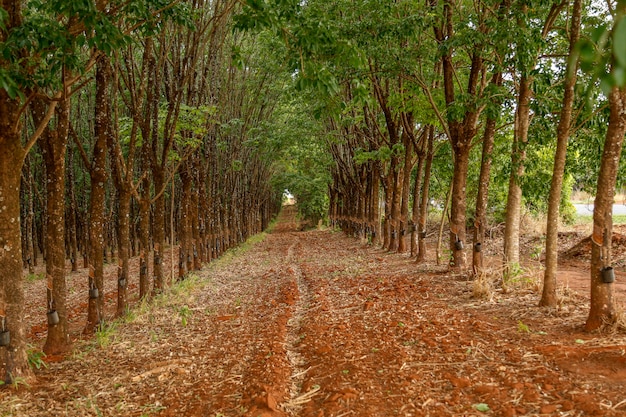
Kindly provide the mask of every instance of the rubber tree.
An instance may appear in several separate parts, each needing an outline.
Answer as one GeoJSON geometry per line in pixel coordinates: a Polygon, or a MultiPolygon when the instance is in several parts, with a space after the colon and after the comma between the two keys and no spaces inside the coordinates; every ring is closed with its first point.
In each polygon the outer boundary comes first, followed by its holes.
{"type": "MultiPolygon", "coordinates": [[[[466,237],[466,211],[467,203],[466,188],[470,153],[473,141],[478,131],[479,118],[483,108],[475,103],[470,103],[468,99],[476,101],[480,98],[485,85],[480,83],[484,68],[484,57],[481,50],[483,46],[479,38],[471,43],[467,59],[470,71],[466,74],[464,92],[467,101],[464,107],[458,107],[461,94],[456,87],[457,72],[455,50],[452,46],[450,40],[457,39],[462,34],[457,33],[454,23],[457,6],[457,2],[453,0],[443,0],[443,7],[439,12],[439,18],[433,25],[436,40],[440,46],[442,66],[444,97],[447,109],[447,114],[445,122],[448,138],[452,147],[454,162],[453,176],[451,188],[450,233],[450,249],[452,253],[451,264],[454,268],[462,270],[467,267],[467,258],[463,247],[466,237]]],[[[489,30],[482,21],[478,28],[484,35],[489,30]]],[[[432,9],[437,10],[437,2],[431,2],[432,9]]]]}
{"type": "Polygon", "coordinates": [[[624,136],[626,132],[626,87],[613,87],[609,97],[610,109],[610,118],[603,151],[594,207],[592,240],[591,279],[591,301],[589,315],[585,324],[585,329],[589,331],[597,329],[606,323],[613,323],[617,317],[613,298],[613,286],[611,280],[603,278],[603,274],[612,272],[611,261],[612,227],[612,209],[615,192],[615,184],[624,136]]]}
{"type": "MultiPolygon", "coordinates": [[[[3,53],[0,59],[0,77],[2,81],[0,91],[0,183],[0,198],[2,202],[0,209],[0,268],[3,272],[0,282],[0,329],[9,340],[6,346],[0,347],[0,381],[7,383],[30,379],[31,375],[27,360],[24,318],[24,297],[22,279],[22,257],[20,215],[20,178],[26,155],[42,134],[54,114],[64,89],[77,80],[69,78],[60,83],[53,83],[56,74],[49,72],[36,72],[48,64],[47,59],[55,60],[64,55],[42,55],[39,50],[41,46],[38,36],[45,36],[36,31],[50,21],[45,14],[34,14],[39,23],[33,23],[33,15],[25,12],[26,5],[22,1],[4,0],[0,3],[1,10],[0,43],[3,53]],[[38,86],[50,86],[53,92],[47,96],[52,97],[34,129],[22,140],[24,126],[22,117],[30,100],[39,92],[38,86]],[[21,42],[26,33],[31,34],[36,41],[25,45],[21,42]],[[37,74],[41,77],[37,79],[31,74],[37,74]]],[[[60,36],[57,40],[62,42],[64,31],[59,30],[60,36]]],[[[57,302],[62,302],[62,296],[57,293],[57,302]]]]}
{"type": "Polygon", "coordinates": [[[131,44],[120,53],[121,58],[117,64],[117,72],[121,81],[117,84],[120,91],[119,96],[124,103],[131,120],[117,121],[118,126],[127,121],[119,134],[109,136],[111,152],[112,170],[119,198],[118,215],[119,219],[118,228],[120,269],[118,279],[118,314],[122,314],[126,307],[125,286],[119,285],[120,281],[129,279],[130,233],[130,218],[131,198],[134,194],[139,201],[140,221],[140,260],[139,295],[141,299],[149,295],[150,281],[149,283],[147,256],[149,244],[149,211],[150,203],[149,186],[150,182],[145,167],[138,179],[135,172],[141,152],[147,152],[148,140],[142,141],[142,147],[138,149],[139,138],[149,138],[152,106],[148,105],[154,90],[148,86],[154,73],[153,38],[148,35],[140,52],[131,44]],[[141,197],[137,191],[138,181],[143,185],[141,197]],[[122,146],[123,140],[128,146],[122,146]],[[131,124],[129,129],[126,124],[131,124]]]}
{"type": "MultiPolygon", "coordinates": [[[[43,153],[46,170],[46,208],[47,218],[45,235],[46,243],[46,279],[47,283],[46,300],[47,310],[49,315],[47,336],[43,351],[48,354],[62,354],[70,349],[66,304],[67,292],[65,280],[65,185],[66,169],[65,165],[67,144],[69,132],[70,105],[69,101],[70,91],[66,90],[58,104],[55,127],[49,126],[44,130],[40,143],[43,153]]],[[[41,100],[35,100],[32,107],[33,119],[38,125],[45,116],[47,105],[41,100]]]]}
{"type": "Polygon", "coordinates": [[[517,23],[514,27],[519,33],[515,34],[517,38],[515,56],[517,64],[518,81],[514,127],[514,135],[511,156],[511,170],[507,198],[504,243],[505,274],[510,274],[519,267],[520,245],[520,230],[522,199],[521,179],[524,175],[524,171],[529,130],[531,121],[531,102],[533,95],[534,72],[540,55],[545,47],[545,40],[553,28],[556,21],[566,4],[565,2],[553,2],[548,10],[538,7],[534,8],[529,4],[519,1],[514,9],[517,17],[517,23]],[[542,26],[534,26],[531,22],[542,21],[542,26]],[[533,15],[540,12],[540,20],[533,15]]]}
{"type": "Polygon", "coordinates": [[[608,94],[610,113],[600,165],[594,204],[593,225],[591,240],[592,244],[591,271],[591,299],[589,315],[584,327],[588,331],[596,330],[605,324],[614,323],[617,317],[613,296],[612,260],[612,209],[615,193],[615,188],[626,127],[626,81],[618,76],[626,67],[626,52],[622,47],[626,41],[626,4],[618,1],[614,11],[612,28],[608,33],[605,25],[604,30],[612,38],[611,48],[596,48],[597,53],[584,57],[587,70],[599,75],[604,91],[608,94]],[[588,61],[610,63],[610,72],[602,72],[609,66],[592,67],[588,61]]]}
{"type": "Polygon", "coordinates": [[[569,55],[566,66],[565,83],[562,106],[557,130],[556,147],[548,206],[546,238],[546,255],[542,294],[539,306],[555,307],[557,303],[556,290],[556,282],[558,255],[558,234],[560,215],[561,198],[567,151],[567,143],[570,136],[575,95],[576,75],[578,68],[578,54],[576,48],[580,35],[582,8],[582,0],[574,0],[571,14],[569,40],[569,55]]]}

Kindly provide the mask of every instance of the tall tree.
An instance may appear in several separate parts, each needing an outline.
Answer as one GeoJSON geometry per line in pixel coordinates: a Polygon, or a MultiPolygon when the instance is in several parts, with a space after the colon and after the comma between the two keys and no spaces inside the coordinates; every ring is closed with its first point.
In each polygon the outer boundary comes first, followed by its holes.
{"type": "MultiPolygon", "coordinates": [[[[54,114],[58,101],[51,101],[46,112],[24,145],[21,140],[22,128],[22,119],[27,101],[23,95],[30,82],[24,81],[21,60],[28,57],[29,50],[17,47],[15,41],[21,37],[20,31],[24,29],[23,1],[17,0],[3,0],[0,4],[2,12],[3,23],[0,29],[0,41],[5,52],[0,59],[0,73],[3,88],[0,89],[0,174],[0,198],[2,202],[0,209],[0,268],[3,272],[0,277],[0,331],[8,332],[10,339],[9,346],[0,347],[0,380],[10,383],[18,379],[29,379],[32,375],[27,361],[24,319],[24,295],[22,283],[22,257],[20,219],[20,176],[26,155],[40,136],[54,114]]],[[[34,59],[30,64],[35,65],[38,60],[34,59]]],[[[56,94],[54,98],[59,99],[61,94],[56,94]]]]}
{"type": "Polygon", "coordinates": [[[610,110],[609,126],[607,130],[601,162],[594,205],[592,241],[591,280],[591,307],[585,326],[585,330],[594,330],[606,323],[615,322],[616,314],[613,296],[613,286],[610,280],[604,281],[602,274],[604,270],[611,270],[612,218],[612,209],[615,192],[615,184],[626,127],[626,87],[614,86],[609,96],[610,110]]]}
{"type": "Polygon", "coordinates": [[[566,2],[557,1],[552,3],[543,20],[543,26],[535,27],[532,23],[538,20],[533,14],[544,11],[542,7],[533,8],[530,4],[519,2],[517,6],[518,21],[516,27],[519,32],[515,57],[519,74],[519,84],[517,88],[517,92],[514,134],[511,158],[511,170],[507,197],[505,231],[504,238],[504,257],[507,271],[519,265],[520,247],[520,230],[522,199],[521,181],[525,170],[526,149],[531,121],[531,100],[533,96],[534,71],[545,44],[545,40],[562,10],[566,6],[566,2]]]}
{"type": "Polygon", "coordinates": [[[557,304],[556,289],[556,279],[558,255],[558,238],[561,198],[567,151],[567,144],[571,130],[574,100],[575,96],[576,74],[578,70],[578,57],[576,46],[580,36],[580,31],[582,11],[582,0],[574,0],[571,15],[569,41],[569,55],[566,67],[564,95],[557,132],[557,140],[548,206],[546,241],[546,256],[542,295],[539,305],[553,307],[557,304]]]}
{"type": "MultiPolygon", "coordinates": [[[[65,278],[65,187],[66,171],[65,167],[67,143],[69,131],[69,119],[70,113],[69,98],[70,92],[67,88],[57,106],[56,128],[49,126],[43,131],[41,143],[46,170],[46,184],[47,204],[46,211],[47,215],[46,232],[46,267],[47,289],[46,303],[49,315],[47,336],[44,351],[49,354],[61,354],[70,349],[70,342],[68,328],[66,302],[67,292],[65,278]]],[[[45,116],[47,105],[40,100],[35,100],[33,107],[33,117],[37,124],[41,123],[45,116]]]]}

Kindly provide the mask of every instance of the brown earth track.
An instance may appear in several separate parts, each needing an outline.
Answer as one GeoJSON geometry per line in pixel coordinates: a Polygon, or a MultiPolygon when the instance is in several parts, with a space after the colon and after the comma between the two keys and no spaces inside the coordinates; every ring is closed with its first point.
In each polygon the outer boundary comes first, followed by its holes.
{"type": "Polygon", "coordinates": [[[581,329],[586,313],[585,297],[565,288],[561,293],[559,308],[551,310],[537,308],[538,295],[534,289],[493,290],[490,300],[471,298],[473,283],[433,265],[417,265],[405,256],[383,252],[331,230],[299,232],[293,207],[287,207],[272,233],[246,251],[234,251],[154,301],[152,306],[137,305],[130,321],[118,323],[116,331],[99,336],[106,348],[90,340],[77,340],[75,354],[38,372],[38,383],[29,388],[0,390],[0,415],[33,416],[262,416],[266,417],[291,416],[539,416],[626,416],[626,338],[620,334],[584,334],[581,329]],[[479,404],[486,404],[490,410],[481,413],[479,404]]]}

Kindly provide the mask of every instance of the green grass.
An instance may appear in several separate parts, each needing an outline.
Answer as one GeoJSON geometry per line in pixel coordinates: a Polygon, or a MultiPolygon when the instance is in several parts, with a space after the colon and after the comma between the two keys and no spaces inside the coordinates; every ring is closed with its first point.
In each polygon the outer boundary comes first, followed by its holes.
{"type": "Polygon", "coordinates": [[[26,275],[26,280],[29,282],[33,282],[41,280],[45,277],[45,274],[43,273],[36,274],[34,273],[30,273],[26,275]]]}
{"type": "Polygon", "coordinates": [[[227,250],[226,252],[221,255],[221,257],[211,262],[210,266],[223,265],[227,265],[236,257],[245,253],[251,249],[251,248],[265,240],[270,232],[270,231],[274,226],[274,224],[271,224],[266,231],[257,234],[250,237],[244,242],[237,246],[227,250]]]}
{"type": "MultiPolygon", "coordinates": [[[[593,222],[593,216],[585,216],[577,215],[575,219],[575,224],[583,225],[590,224],[593,222]]],[[[626,215],[614,215],[613,218],[613,224],[618,225],[622,225],[626,224],[626,215]]]]}

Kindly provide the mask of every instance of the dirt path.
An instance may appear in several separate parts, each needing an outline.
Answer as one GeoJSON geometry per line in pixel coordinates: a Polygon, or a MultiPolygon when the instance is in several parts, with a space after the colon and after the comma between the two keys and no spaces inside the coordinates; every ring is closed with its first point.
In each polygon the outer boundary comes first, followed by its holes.
{"type": "Polygon", "coordinates": [[[235,250],[149,304],[138,306],[126,321],[100,333],[94,341],[78,342],[75,355],[38,372],[38,383],[28,389],[0,390],[0,415],[33,416],[265,416],[337,417],[342,416],[536,416],[626,415],[626,338],[620,335],[606,336],[583,334],[580,329],[586,311],[580,297],[564,293],[559,308],[550,312],[535,307],[537,294],[527,289],[508,293],[494,292],[490,300],[471,298],[473,284],[432,266],[418,266],[402,255],[388,254],[331,231],[299,232],[292,207],[286,209],[273,232],[246,250],[235,250]]]}

